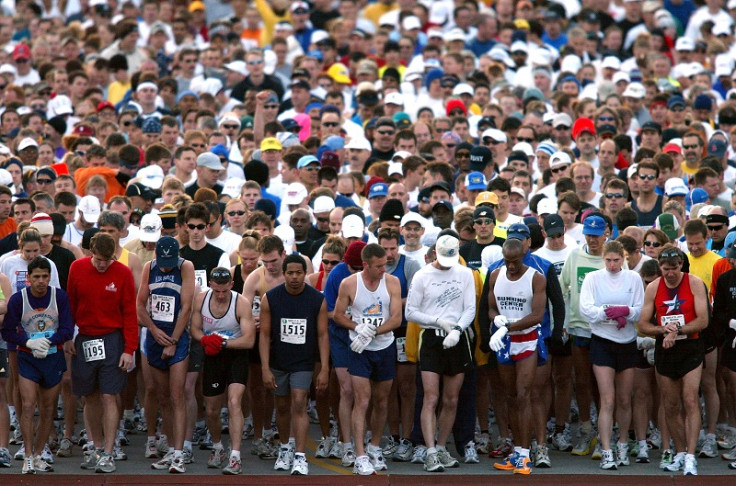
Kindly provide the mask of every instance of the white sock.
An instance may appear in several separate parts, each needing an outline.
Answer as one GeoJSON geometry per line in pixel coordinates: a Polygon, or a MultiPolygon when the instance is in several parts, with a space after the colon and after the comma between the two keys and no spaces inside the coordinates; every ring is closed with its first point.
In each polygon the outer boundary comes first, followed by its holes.
{"type": "Polygon", "coordinates": [[[192,442],[190,441],[185,440],[183,445],[183,449],[190,451],[192,450],[192,442]]]}
{"type": "Polygon", "coordinates": [[[231,459],[238,460],[240,460],[241,456],[241,452],[239,451],[233,450],[230,455],[231,459]]]}
{"type": "Polygon", "coordinates": [[[205,425],[205,420],[197,420],[196,423],[196,427],[204,427],[205,425]]]}
{"type": "Polygon", "coordinates": [[[523,457],[529,457],[529,449],[521,448],[519,450],[520,455],[523,457]]]}
{"type": "Polygon", "coordinates": [[[221,441],[214,444],[213,443],[213,448],[216,449],[224,449],[224,447],[221,441]]]}
{"type": "Polygon", "coordinates": [[[437,452],[438,451],[444,451],[446,450],[446,446],[444,445],[436,445],[437,452]]]}
{"type": "Polygon", "coordinates": [[[427,455],[428,455],[432,454],[437,453],[437,448],[433,447],[427,449],[427,455]]]}

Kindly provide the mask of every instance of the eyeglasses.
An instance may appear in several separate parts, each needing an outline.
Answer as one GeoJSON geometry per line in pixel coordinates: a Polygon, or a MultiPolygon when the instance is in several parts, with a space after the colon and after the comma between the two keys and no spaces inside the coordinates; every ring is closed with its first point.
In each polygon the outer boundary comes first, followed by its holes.
{"type": "Polygon", "coordinates": [[[230,130],[238,129],[239,127],[238,125],[234,125],[222,124],[224,125],[220,125],[224,128],[230,130]]]}
{"type": "Polygon", "coordinates": [[[132,121],[128,120],[129,121],[125,121],[121,122],[123,126],[127,127],[132,125],[133,123],[132,121]]]}
{"type": "Polygon", "coordinates": [[[470,158],[470,153],[462,152],[458,153],[455,156],[456,159],[465,158],[470,158]]]}
{"type": "Polygon", "coordinates": [[[305,167],[300,170],[305,170],[309,172],[316,171],[320,170],[319,169],[319,167],[315,167],[310,165],[310,166],[305,167]]]}
{"type": "Polygon", "coordinates": [[[317,221],[320,222],[324,223],[329,222],[329,218],[327,217],[317,217],[317,221]]]}
{"type": "Polygon", "coordinates": [[[684,107],[680,106],[678,106],[670,108],[671,111],[676,112],[682,112],[684,111],[684,107]]]}
{"type": "Polygon", "coordinates": [[[248,60],[247,64],[252,66],[253,65],[259,65],[263,63],[263,60],[261,59],[257,59],[259,60],[249,61],[248,60]]]}
{"type": "Polygon", "coordinates": [[[550,169],[552,173],[556,173],[555,174],[562,172],[568,168],[567,164],[566,166],[562,167],[558,167],[550,169]]]}
{"type": "Polygon", "coordinates": [[[613,116],[599,116],[598,119],[600,121],[607,122],[605,121],[612,122],[610,121],[615,121],[615,117],[613,116]]]}
{"type": "Polygon", "coordinates": [[[495,139],[489,138],[488,137],[483,139],[483,143],[487,145],[497,145],[501,143],[503,143],[502,142],[494,140],[495,139]]]}
{"type": "Polygon", "coordinates": [[[393,136],[395,132],[391,130],[383,130],[385,131],[378,130],[377,133],[384,136],[393,136]]]}
{"type": "Polygon", "coordinates": [[[622,198],[625,196],[621,193],[606,193],[605,196],[608,199],[618,198],[622,198]]]}
{"type": "Polygon", "coordinates": [[[683,145],[683,149],[689,150],[698,149],[699,147],[699,145],[697,144],[693,145],[683,145]]]}
{"type": "Polygon", "coordinates": [[[645,240],[644,245],[648,247],[650,246],[656,248],[657,248],[663,245],[662,244],[658,242],[646,241],[645,240]]]}
{"type": "Polygon", "coordinates": [[[44,185],[51,184],[53,181],[50,179],[37,179],[36,182],[40,185],[44,185]]]}
{"type": "Polygon", "coordinates": [[[643,180],[655,180],[657,176],[655,175],[650,174],[648,175],[643,175],[639,174],[639,178],[643,180]]]}
{"type": "Polygon", "coordinates": [[[448,149],[454,149],[456,146],[456,144],[447,144],[444,146],[448,149]]]}
{"type": "Polygon", "coordinates": [[[450,112],[451,117],[452,116],[464,116],[465,112],[461,109],[455,109],[450,112]]]}
{"type": "Polygon", "coordinates": [[[195,148],[205,148],[206,146],[207,145],[203,143],[199,144],[192,143],[191,146],[195,148]]]}
{"type": "Polygon", "coordinates": [[[339,124],[336,122],[323,122],[322,121],[321,126],[330,128],[331,127],[337,127],[339,124]]]}
{"type": "Polygon", "coordinates": [[[489,218],[480,218],[475,220],[474,219],[474,223],[482,226],[490,225],[494,223],[494,220],[493,220],[489,218]]]}
{"type": "Polygon", "coordinates": [[[707,225],[707,229],[711,231],[719,231],[723,229],[724,225],[722,224],[718,225],[707,225]]]}
{"type": "Polygon", "coordinates": [[[268,109],[278,109],[279,105],[277,104],[267,104],[263,106],[265,107],[263,108],[268,109]]]}
{"type": "Polygon", "coordinates": [[[534,139],[529,137],[530,138],[524,137],[517,137],[517,141],[520,142],[525,142],[531,144],[534,142],[534,139]]]}
{"type": "Polygon", "coordinates": [[[323,259],[321,263],[325,266],[329,265],[334,266],[338,265],[341,262],[338,260],[329,260],[323,259]]]}
{"type": "MultiPolygon", "coordinates": [[[[36,111],[45,110],[45,104],[31,104],[30,107],[32,110],[36,111]]],[[[723,125],[723,123],[720,124],[723,125]]]]}
{"type": "Polygon", "coordinates": [[[246,214],[246,212],[244,211],[231,211],[227,213],[228,216],[233,217],[237,215],[238,216],[242,216],[246,214]]]}
{"type": "Polygon", "coordinates": [[[195,225],[195,224],[188,223],[187,226],[190,230],[196,230],[194,229],[201,231],[205,229],[208,225],[209,224],[199,224],[195,225]]]}

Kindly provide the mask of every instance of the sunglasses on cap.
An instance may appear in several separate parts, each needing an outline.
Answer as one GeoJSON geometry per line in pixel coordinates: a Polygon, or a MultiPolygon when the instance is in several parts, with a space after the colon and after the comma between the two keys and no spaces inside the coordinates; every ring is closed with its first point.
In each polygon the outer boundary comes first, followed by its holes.
{"type": "Polygon", "coordinates": [[[660,260],[664,259],[677,258],[681,259],[682,258],[681,254],[679,250],[674,248],[669,248],[665,250],[664,250],[660,253],[659,258],[660,260]]]}
{"type": "Polygon", "coordinates": [[[228,283],[232,278],[231,274],[230,274],[229,270],[222,268],[217,268],[212,271],[210,276],[210,280],[216,283],[228,283]]]}

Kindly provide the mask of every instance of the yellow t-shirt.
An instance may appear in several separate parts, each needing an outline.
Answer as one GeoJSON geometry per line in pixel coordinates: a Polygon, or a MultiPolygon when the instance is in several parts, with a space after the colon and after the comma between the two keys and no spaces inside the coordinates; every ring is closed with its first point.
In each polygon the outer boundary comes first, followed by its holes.
{"type": "Polygon", "coordinates": [[[376,2],[365,7],[363,13],[363,17],[371,21],[378,27],[380,17],[385,14],[398,8],[398,6],[396,2],[387,5],[382,2],[376,2]]]}
{"type": "Polygon", "coordinates": [[[122,101],[125,95],[131,88],[131,83],[129,82],[123,84],[118,81],[114,81],[109,85],[108,90],[108,101],[114,105],[122,101]]]}
{"type": "Polygon", "coordinates": [[[709,293],[710,293],[710,288],[712,281],[712,274],[714,265],[721,257],[712,251],[710,251],[699,257],[695,257],[689,253],[687,255],[689,262],[689,273],[698,277],[704,281],[709,293]]]}
{"type": "Polygon", "coordinates": [[[690,176],[694,176],[694,175],[700,167],[696,168],[691,168],[687,165],[685,161],[684,161],[682,162],[681,163],[681,168],[682,172],[690,176]]]}

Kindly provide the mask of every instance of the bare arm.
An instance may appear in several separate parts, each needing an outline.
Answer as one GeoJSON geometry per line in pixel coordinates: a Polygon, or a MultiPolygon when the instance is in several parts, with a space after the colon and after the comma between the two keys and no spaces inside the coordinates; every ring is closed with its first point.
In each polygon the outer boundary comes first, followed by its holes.
{"type": "Polygon", "coordinates": [[[345,279],[341,282],[337,300],[335,304],[333,319],[337,324],[345,328],[354,330],[356,326],[352,319],[346,316],[347,308],[352,302],[352,296],[355,294],[357,282],[357,274],[345,279]]]}
{"type": "Polygon", "coordinates": [[[318,390],[323,390],[327,388],[329,381],[329,346],[328,323],[328,316],[326,302],[323,300],[317,320],[318,344],[321,364],[320,373],[317,377],[315,385],[318,390]]]}
{"type": "Polygon", "coordinates": [[[539,273],[535,272],[533,278],[532,286],[533,290],[532,307],[532,312],[518,321],[508,326],[509,331],[520,331],[541,323],[542,322],[547,301],[546,294],[546,282],[544,277],[539,273]]]}
{"type": "Polygon", "coordinates": [[[401,287],[398,278],[392,275],[387,275],[387,288],[390,299],[390,317],[387,321],[377,328],[377,334],[382,334],[393,331],[401,325],[402,317],[402,308],[401,287]]]}
{"type": "Polygon", "coordinates": [[[181,268],[182,278],[181,305],[174,330],[172,334],[172,338],[177,341],[181,338],[189,322],[192,310],[192,304],[194,296],[195,288],[194,268],[192,262],[185,260],[181,268]]]}
{"type": "Polygon", "coordinates": [[[491,323],[491,328],[492,328],[495,317],[500,314],[495,297],[494,290],[495,284],[499,273],[501,269],[496,269],[489,278],[489,282],[488,303],[488,316],[491,323]]]}
{"type": "Polygon", "coordinates": [[[262,372],[262,378],[264,386],[267,390],[273,390],[276,388],[275,379],[270,369],[270,353],[271,331],[271,316],[269,303],[266,295],[264,295],[261,304],[261,322],[259,348],[262,372]]]}
{"type": "Polygon", "coordinates": [[[651,322],[655,310],[654,307],[654,301],[659,283],[660,277],[649,284],[646,289],[644,299],[644,303],[642,307],[640,318],[637,325],[637,330],[642,333],[649,336],[660,336],[666,334],[665,328],[662,327],[651,322]]]}
{"type": "Polygon", "coordinates": [[[254,121],[253,130],[256,146],[259,146],[265,135],[264,106],[272,91],[264,90],[256,94],[256,107],[254,115],[254,121]]]}
{"type": "Polygon", "coordinates": [[[192,338],[198,341],[203,337],[202,316],[201,311],[206,292],[201,292],[195,296],[194,301],[191,322],[190,330],[192,338]]]}
{"type": "Polygon", "coordinates": [[[241,336],[237,338],[228,340],[227,345],[227,349],[252,349],[255,343],[255,326],[253,322],[250,302],[245,299],[242,295],[238,295],[236,302],[236,318],[238,319],[241,332],[241,336]]]}

